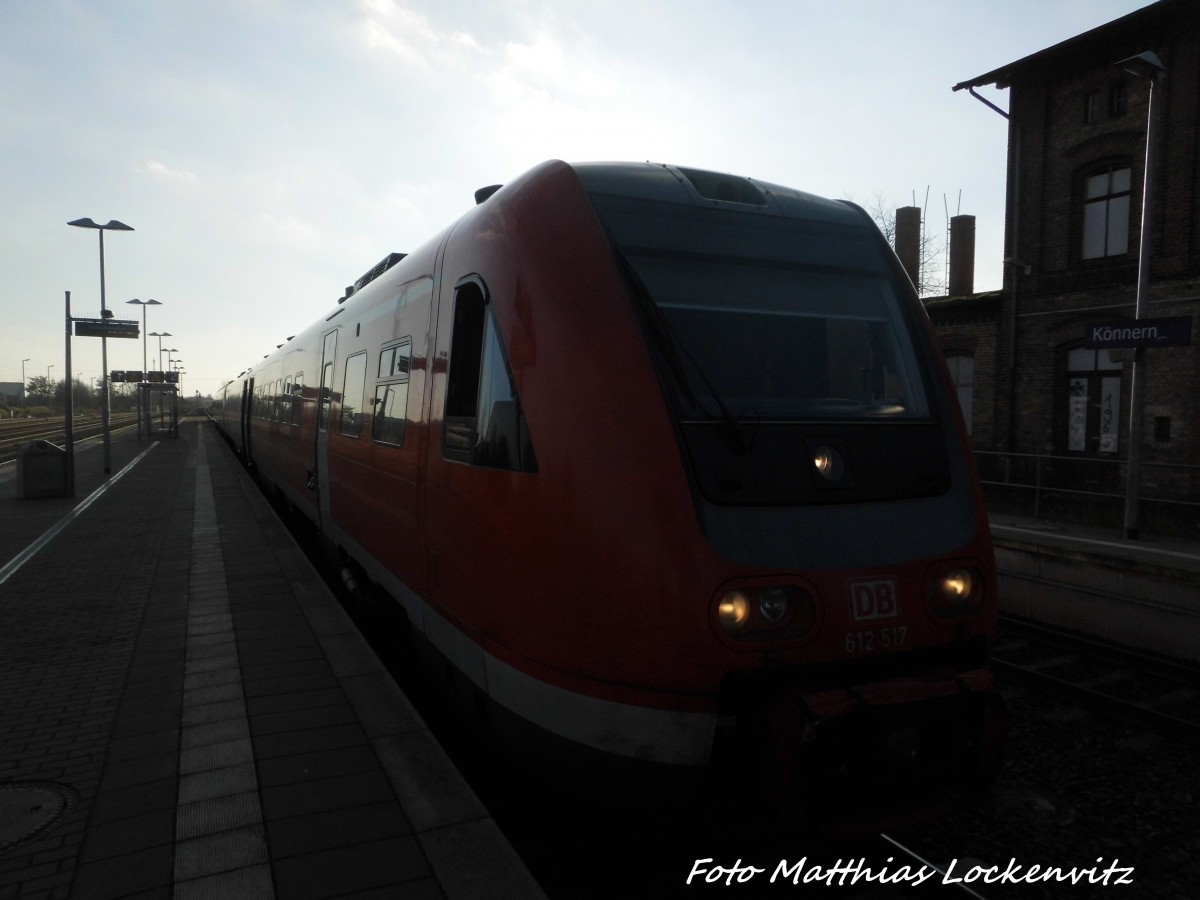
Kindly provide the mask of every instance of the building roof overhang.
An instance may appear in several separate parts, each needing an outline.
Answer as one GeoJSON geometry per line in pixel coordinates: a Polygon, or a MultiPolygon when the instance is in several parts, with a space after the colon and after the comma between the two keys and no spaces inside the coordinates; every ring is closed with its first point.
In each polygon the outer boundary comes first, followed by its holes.
{"type": "Polygon", "coordinates": [[[1191,0],[1160,0],[1134,12],[1001,67],[954,85],[954,92],[993,84],[999,89],[1008,88],[1014,81],[1052,66],[1059,68],[1068,60],[1076,59],[1083,64],[1094,64],[1098,60],[1113,63],[1130,55],[1129,47],[1136,45],[1139,50],[1153,49],[1141,43],[1162,40],[1164,23],[1169,26],[1179,23],[1181,15],[1196,8],[1191,0]]]}

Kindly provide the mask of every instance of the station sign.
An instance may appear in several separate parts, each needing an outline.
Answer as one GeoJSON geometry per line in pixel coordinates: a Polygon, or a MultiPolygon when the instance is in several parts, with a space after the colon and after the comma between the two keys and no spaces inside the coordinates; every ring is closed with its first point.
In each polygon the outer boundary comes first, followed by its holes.
{"type": "Polygon", "coordinates": [[[1191,345],[1192,316],[1177,317],[1126,319],[1089,324],[1084,338],[1084,349],[1129,349],[1191,345]]]}
{"type": "Polygon", "coordinates": [[[110,374],[110,381],[114,383],[137,383],[142,381],[143,374],[141,371],[127,370],[113,370],[110,374]]]}
{"type": "Polygon", "coordinates": [[[82,319],[78,318],[73,320],[75,336],[88,337],[123,338],[139,338],[139,323],[135,320],[101,319],[82,319]]]}

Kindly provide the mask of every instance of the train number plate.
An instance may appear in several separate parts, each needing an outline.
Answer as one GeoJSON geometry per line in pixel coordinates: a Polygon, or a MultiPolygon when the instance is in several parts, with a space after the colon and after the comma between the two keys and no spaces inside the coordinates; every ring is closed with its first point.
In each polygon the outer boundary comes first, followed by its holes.
{"type": "Polygon", "coordinates": [[[845,634],[845,649],[847,654],[867,654],[883,651],[889,651],[901,648],[906,642],[908,629],[906,625],[852,631],[845,634]]]}
{"type": "Polygon", "coordinates": [[[899,615],[899,600],[896,581],[891,578],[854,580],[850,584],[850,600],[853,619],[857,622],[864,622],[895,618],[899,615]]]}

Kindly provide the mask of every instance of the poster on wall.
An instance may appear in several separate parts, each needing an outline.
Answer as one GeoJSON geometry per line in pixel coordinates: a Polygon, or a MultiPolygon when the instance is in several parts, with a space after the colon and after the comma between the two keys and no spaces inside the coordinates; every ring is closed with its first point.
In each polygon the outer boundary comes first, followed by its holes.
{"type": "Polygon", "coordinates": [[[1086,450],[1087,394],[1088,382],[1086,378],[1071,378],[1069,386],[1068,447],[1070,451],[1081,452],[1086,450]]]}
{"type": "Polygon", "coordinates": [[[1121,385],[1121,377],[1106,377],[1101,380],[1100,427],[1099,449],[1100,453],[1114,453],[1118,451],[1119,416],[1121,385]]]}

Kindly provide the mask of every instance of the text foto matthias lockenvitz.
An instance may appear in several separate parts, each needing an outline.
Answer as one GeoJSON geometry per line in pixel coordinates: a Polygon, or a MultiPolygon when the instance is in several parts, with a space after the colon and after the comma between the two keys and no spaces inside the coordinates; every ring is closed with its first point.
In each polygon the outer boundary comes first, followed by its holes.
{"type": "MultiPolygon", "coordinates": [[[[1005,865],[984,865],[974,860],[954,860],[943,870],[927,864],[891,866],[895,857],[888,857],[886,865],[873,868],[865,858],[838,860],[834,865],[810,864],[806,856],[796,861],[780,860],[769,876],[769,881],[806,885],[824,884],[831,887],[874,883],[878,884],[918,886],[931,881],[942,884],[977,885],[1062,882],[1075,884],[1128,885],[1133,883],[1133,867],[1122,867],[1117,859],[1106,865],[1103,857],[1097,857],[1095,865],[1070,867],[1041,864],[1024,864],[1013,858],[1005,865]]],[[[732,866],[714,865],[712,857],[695,860],[685,883],[722,883],[730,887],[765,878],[768,869],[745,864],[739,859],[732,866]]]]}

